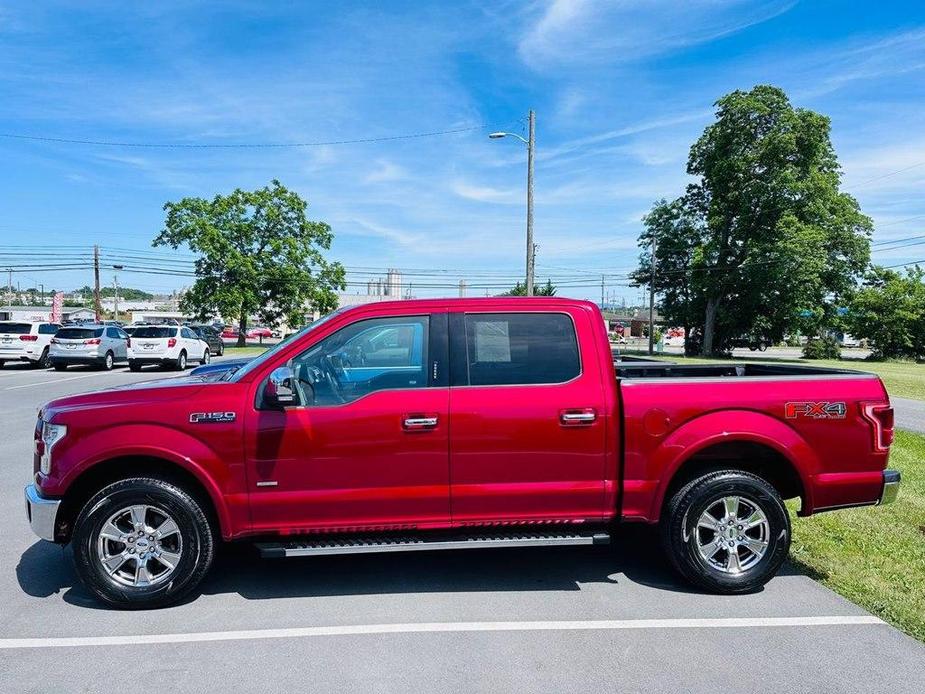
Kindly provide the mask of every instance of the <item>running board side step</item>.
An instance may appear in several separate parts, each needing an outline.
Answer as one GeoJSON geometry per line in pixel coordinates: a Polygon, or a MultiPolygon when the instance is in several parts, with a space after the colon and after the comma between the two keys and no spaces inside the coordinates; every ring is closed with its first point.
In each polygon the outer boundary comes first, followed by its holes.
{"type": "Polygon", "coordinates": [[[263,542],[255,544],[264,558],[273,558],[389,552],[444,550],[583,545],[610,545],[610,536],[608,532],[599,531],[594,533],[552,533],[484,534],[464,536],[394,536],[390,537],[312,538],[286,543],[263,542]]]}

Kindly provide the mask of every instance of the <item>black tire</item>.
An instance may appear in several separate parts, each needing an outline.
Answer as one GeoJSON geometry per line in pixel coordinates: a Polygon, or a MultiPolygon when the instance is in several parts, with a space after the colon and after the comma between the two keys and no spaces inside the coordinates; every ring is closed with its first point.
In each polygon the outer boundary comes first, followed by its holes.
{"type": "Polygon", "coordinates": [[[200,364],[203,365],[209,364],[211,359],[211,355],[209,349],[206,349],[203,354],[203,356],[200,361],[200,364]]]}
{"type": "MultiPolygon", "coordinates": [[[[215,552],[215,537],[208,518],[199,502],[182,488],[166,481],[154,478],[132,478],[109,484],[88,501],[77,518],[72,539],[74,564],[82,583],[99,600],[109,606],[125,609],[153,609],[177,603],[197,587],[210,568],[215,552]],[[160,581],[147,586],[127,585],[112,577],[123,570],[118,569],[111,575],[101,563],[98,545],[100,531],[113,515],[132,505],[143,505],[151,508],[147,519],[156,519],[159,513],[169,516],[176,524],[180,541],[179,559],[173,569],[160,581]]],[[[135,559],[129,559],[127,570],[132,570],[135,559]]]]}
{"type": "Polygon", "coordinates": [[[142,365],[139,363],[133,361],[129,361],[129,367],[130,371],[135,372],[137,372],[141,371],[142,365]]]}
{"type": "Polygon", "coordinates": [[[187,364],[187,356],[185,351],[181,351],[176,361],[175,365],[175,369],[179,371],[185,371],[187,364]]]}
{"type": "Polygon", "coordinates": [[[49,364],[49,349],[46,347],[43,351],[39,359],[35,362],[31,362],[30,366],[35,369],[43,369],[48,368],[49,364]]]}
{"type": "Polygon", "coordinates": [[[222,344],[219,348],[217,354],[220,357],[224,355],[224,344],[222,344]]]}
{"type": "MultiPolygon", "coordinates": [[[[673,567],[690,582],[709,591],[725,594],[739,594],[756,591],[775,575],[788,554],[791,538],[790,517],[777,491],[765,480],[755,475],[731,468],[708,473],[695,479],[676,492],[665,506],[660,527],[663,546],[673,567]],[[698,528],[698,521],[703,513],[714,508],[726,497],[739,497],[742,501],[739,509],[757,508],[764,514],[767,524],[765,535],[767,546],[758,560],[736,573],[731,573],[703,558],[697,546],[711,537],[720,538],[721,532],[698,528]]],[[[728,564],[734,560],[737,565],[741,556],[745,565],[753,556],[749,549],[735,548],[736,557],[731,557],[728,550],[720,543],[712,559],[728,564]]],[[[748,530],[737,538],[754,539],[748,530]]],[[[722,532],[738,533],[732,526],[722,532]]]]}
{"type": "Polygon", "coordinates": [[[53,366],[54,370],[59,371],[66,371],[68,365],[60,363],[54,363],[53,366]]]}
{"type": "Polygon", "coordinates": [[[100,369],[107,371],[111,371],[114,365],[114,355],[111,351],[107,351],[104,357],[103,361],[99,366],[100,369]]]}

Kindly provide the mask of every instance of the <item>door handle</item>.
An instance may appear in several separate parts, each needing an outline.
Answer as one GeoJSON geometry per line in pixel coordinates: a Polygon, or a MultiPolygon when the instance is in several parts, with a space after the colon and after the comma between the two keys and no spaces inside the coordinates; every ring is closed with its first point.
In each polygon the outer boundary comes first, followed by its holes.
{"type": "Polygon", "coordinates": [[[582,408],[584,409],[564,410],[560,412],[560,423],[564,426],[576,426],[589,425],[596,421],[596,411],[592,408],[582,408]]]}
{"type": "Polygon", "coordinates": [[[403,420],[402,425],[405,430],[410,431],[414,431],[432,429],[436,427],[438,423],[438,416],[434,415],[408,415],[403,420]]]}

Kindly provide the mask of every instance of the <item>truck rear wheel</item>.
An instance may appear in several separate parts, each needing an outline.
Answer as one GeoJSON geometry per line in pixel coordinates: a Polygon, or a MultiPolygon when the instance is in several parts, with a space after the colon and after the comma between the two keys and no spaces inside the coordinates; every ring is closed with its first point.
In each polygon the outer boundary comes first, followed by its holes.
{"type": "Polygon", "coordinates": [[[695,479],[676,492],[666,506],[661,523],[662,540],[670,561],[678,572],[689,581],[710,591],[727,594],[747,593],[757,590],[775,575],[788,554],[791,536],[790,518],[779,494],[766,480],[749,473],[731,469],[711,472],[695,479]]]}
{"type": "Polygon", "coordinates": [[[207,572],[212,562],[215,542],[208,518],[199,502],[182,488],[156,478],[132,478],[116,482],[104,488],[87,502],[77,519],[73,536],[73,552],[75,568],[83,583],[99,600],[110,606],[128,609],[159,608],[178,602],[195,589],[207,572]]]}

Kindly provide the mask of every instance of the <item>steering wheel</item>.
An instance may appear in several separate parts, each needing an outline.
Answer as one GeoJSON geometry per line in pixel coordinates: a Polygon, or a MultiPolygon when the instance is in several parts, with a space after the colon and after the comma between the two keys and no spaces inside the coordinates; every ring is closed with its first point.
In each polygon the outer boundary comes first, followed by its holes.
{"type": "Polygon", "coordinates": [[[320,369],[334,397],[341,403],[345,403],[346,400],[342,393],[340,378],[342,376],[346,379],[347,374],[343,367],[338,367],[330,356],[320,360],[320,369]]]}

